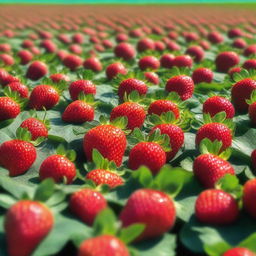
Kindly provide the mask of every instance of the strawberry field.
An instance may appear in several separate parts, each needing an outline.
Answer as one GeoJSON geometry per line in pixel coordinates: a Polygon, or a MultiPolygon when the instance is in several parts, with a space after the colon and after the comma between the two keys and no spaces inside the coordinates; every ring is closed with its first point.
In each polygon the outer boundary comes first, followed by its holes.
{"type": "Polygon", "coordinates": [[[195,255],[224,256],[252,256],[256,254],[256,78],[255,6],[251,5],[205,5],[166,5],[148,6],[116,5],[64,6],[58,5],[0,5],[0,240],[0,256],[64,256],[68,255],[89,256],[191,256],[195,255]]]}

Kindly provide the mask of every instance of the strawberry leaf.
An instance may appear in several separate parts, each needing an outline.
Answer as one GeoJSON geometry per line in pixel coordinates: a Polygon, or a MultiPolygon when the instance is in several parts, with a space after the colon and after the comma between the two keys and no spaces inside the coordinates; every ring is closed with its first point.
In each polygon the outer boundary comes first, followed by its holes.
{"type": "Polygon", "coordinates": [[[143,231],[145,229],[145,225],[143,224],[136,223],[136,224],[131,225],[125,228],[122,228],[118,237],[126,244],[128,244],[135,240],[143,231]]]}
{"type": "Polygon", "coordinates": [[[53,179],[45,179],[45,180],[41,182],[41,183],[37,188],[35,192],[34,199],[35,200],[44,202],[48,200],[52,195],[54,191],[55,187],[55,183],[54,183],[53,179]]]}

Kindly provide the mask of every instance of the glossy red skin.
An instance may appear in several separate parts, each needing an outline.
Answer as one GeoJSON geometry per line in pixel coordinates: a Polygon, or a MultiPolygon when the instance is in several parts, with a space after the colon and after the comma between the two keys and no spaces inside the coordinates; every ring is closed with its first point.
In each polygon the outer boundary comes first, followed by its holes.
{"type": "Polygon", "coordinates": [[[212,117],[216,115],[217,113],[221,112],[225,112],[226,114],[226,118],[233,118],[235,114],[235,110],[231,102],[227,99],[223,97],[219,96],[212,96],[205,101],[203,105],[203,113],[209,113],[211,116],[212,117]]]}
{"type": "Polygon", "coordinates": [[[167,54],[169,53],[162,55],[162,57],[160,59],[161,66],[165,68],[169,68],[173,67],[173,61],[175,57],[173,54],[167,54]]]}
{"type": "Polygon", "coordinates": [[[10,66],[14,64],[15,62],[12,56],[8,54],[4,53],[2,54],[0,54],[0,57],[1,63],[2,61],[5,66],[10,66]]]}
{"type": "Polygon", "coordinates": [[[231,94],[232,102],[237,112],[244,112],[248,110],[249,105],[246,102],[246,100],[249,100],[251,95],[252,91],[256,89],[256,81],[250,78],[246,78],[246,79],[241,80],[232,86],[231,90],[231,94]]]}
{"type": "Polygon", "coordinates": [[[175,76],[169,79],[166,84],[165,90],[169,92],[177,92],[183,101],[192,97],[194,89],[194,83],[192,79],[188,76],[182,75],[177,75],[179,76],[175,76]]]}
{"type": "Polygon", "coordinates": [[[160,81],[159,80],[159,75],[158,77],[157,73],[153,72],[145,72],[144,75],[146,79],[149,83],[151,83],[155,85],[158,85],[160,81]]]}
{"type": "Polygon", "coordinates": [[[163,113],[171,111],[174,115],[177,120],[180,116],[179,109],[176,104],[169,100],[163,100],[159,99],[161,100],[157,100],[151,103],[148,109],[148,114],[155,114],[160,116],[163,113]]]}
{"type": "Polygon", "coordinates": [[[203,60],[205,54],[204,51],[201,46],[195,45],[197,46],[192,46],[187,49],[185,53],[191,56],[195,62],[199,62],[203,60]]]}
{"type": "Polygon", "coordinates": [[[120,99],[123,99],[126,92],[128,96],[132,91],[137,90],[140,95],[144,95],[147,93],[148,89],[147,85],[143,81],[133,78],[129,78],[127,79],[122,81],[119,86],[118,91],[118,95],[120,99]]]}
{"type": "Polygon", "coordinates": [[[14,82],[7,84],[8,88],[9,86],[11,90],[14,91],[18,92],[21,97],[24,98],[28,98],[29,94],[29,92],[28,87],[24,85],[19,82],[14,82]]]}
{"type": "Polygon", "coordinates": [[[156,51],[160,51],[160,52],[165,50],[166,49],[166,45],[161,41],[157,41],[153,44],[155,44],[155,49],[156,51]]]}
{"type": "Polygon", "coordinates": [[[132,130],[137,127],[140,128],[141,128],[145,120],[146,116],[146,112],[143,107],[139,104],[135,102],[126,102],[120,105],[119,105],[112,109],[110,116],[110,120],[112,121],[116,118],[119,117],[126,116],[128,120],[127,128],[131,130],[132,130]]]}
{"type": "Polygon", "coordinates": [[[231,68],[228,73],[233,80],[234,78],[234,74],[236,73],[240,73],[242,69],[241,67],[233,67],[235,68],[231,68]]]}
{"type": "Polygon", "coordinates": [[[220,123],[207,123],[200,127],[196,134],[196,145],[199,146],[200,142],[205,138],[207,138],[213,142],[216,140],[220,141],[222,142],[222,146],[220,150],[220,152],[224,151],[226,149],[231,146],[232,142],[232,133],[230,129],[224,124],[220,123]]]}
{"type": "Polygon", "coordinates": [[[87,59],[86,59],[83,64],[83,65],[85,69],[89,69],[95,72],[100,72],[103,68],[101,63],[99,59],[95,57],[91,57],[87,59]]]}
{"type": "Polygon", "coordinates": [[[21,65],[25,65],[29,63],[33,58],[33,54],[30,51],[26,50],[20,50],[17,55],[18,55],[18,57],[22,60],[20,61],[21,65]]]}
{"type": "Polygon", "coordinates": [[[163,192],[155,190],[149,189],[139,189],[134,192],[129,198],[127,202],[120,215],[120,219],[124,227],[137,223],[142,223],[146,225],[145,229],[141,235],[135,240],[142,240],[159,237],[160,236],[171,229],[174,226],[176,217],[176,212],[174,204],[172,199],[168,195],[163,192]]]}
{"type": "Polygon", "coordinates": [[[140,40],[137,45],[137,49],[140,53],[141,52],[148,50],[154,50],[155,48],[155,43],[152,39],[148,38],[144,38],[140,40]]]}
{"type": "Polygon", "coordinates": [[[35,148],[31,143],[24,141],[16,139],[14,140],[7,141],[1,144],[0,149],[0,165],[7,169],[8,169],[10,177],[11,176],[16,176],[25,173],[32,165],[36,159],[37,154],[35,148]]]}
{"type": "Polygon", "coordinates": [[[71,81],[70,80],[68,76],[64,74],[58,73],[54,74],[53,73],[50,77],[50,78],[54,83],[58,83],[62,81],[67,82],[71,81]]]}
{"type": "Polygon", "coordinates": [[[85,102],[81,100],[76,100],[68,105],[64,111],[62,115],[62,120],[69,123],[83,123],[85,122],[94,120],[94,107],[85,102]]]}
{"type": "Polygon", "coordinates": [[[209,33],[207,37],[210,42],[214,44],[218,44],[222,42],[223,42],[224,38],[223,37],[219,32],[215,31],[214,31],[210,33],[209,33]]]}
{"type": "Polygon", "coordinates": [[[244,53],[243,51],[244,56],[249,57],[251,55],[256,54],[256,44],[255,44],[248,46],[244,51],[244,53]]]}
{"type": "Polygon", "coordinates": [[[31,117],[29,118],[28,118],[21,123],[20,127],[27,129],[31,134],[32,136],[32,140],[36,140],[39,137],[48,137],[48,130],[44,123],[36,118],[31,117]]]}
{"type": "Polygon", "coordinates": [[[114,51],[116,57],[121,58],[125,60],[130,60],[134,58],[136,54],[135,50],[131,44],[124,42],[119,43],[115,48],[114,51]]]}
{"type": "Polygon", "coordinates": [[[91,129],[85,134],[83,142],[83,146],[84,152],[88,161],[92,161],[92,150],[95,148],[101,153],[103,157],[111,161],[112,159],[116,163],[117,167],[121,165],[127,143],[125,134],[121,129],[112,125],[100,125],[91,129]]]}
{"type": "Polygon", "coordinates": [[[20,105],[10,98],[8,97],[0,97],[0,110],[1,108],[0,115],[0,121],[2,121],[15,118],[16,117],[20,114],[21,108],[20,110],[20,105]]]}
{"type": "Polygon", "coordinates": [[[232,28],[234,29],[230,29],[228,32],[228,37],[231,38],[239,37],[243,36],[243,32],[238,28],[232,28]]]}
{"type": "MultiPolygon", "coordinates": [[[[245,183],[243,193],[243,204],[245,209],[252,217],[256,218],[256,207],[255,203],[256,197],[256,178],[249,180],[245,183]]],[[[253,152],[252,156],[253,166],[255,163],[255,152],[253,152]]]]}
{"type": "Polygon", "coordinates": [[[252,69],[256,69],[256,60],[254,59],[248,59],[250,60],[246,60],[243,65],[242,67],[245,69],[249,70],[252,69]]]}
{"type": "Polygon", "coordinates": [[[211,69],[205,68],[197,68],[197,69],[193,71],[192,78],[195,84],[201,83],[202,82],[211,83],[213,79],[214,74],[213,73],[211,69]]]}
{"type": "Polygon", "coordinates": [[[29,102],[29,107],[33,109],[40,110],[41,110],[44,108],[48,109],[46,110],[53,108],[59,101],[59,97],[60,99],[58,92],[52,86],[48,85],[37,85],[32,91],[30,95],[29,102]]]}
{"type": "Polygon", "coordinates": [[[129,158],[128,163],[129,168],[133,170],[137,170],[140,166],[147,166],[153,174],[157,174],[161,168],[166,162],[166,156],[165,152],[160,145],[154,142],[140,142],[134,146],[131,150],[129,154],[129,158]]]}
{"type": "Polygon", "coordinates": [[[44,48],[46,52],[50,53],[54,53],[57,49],[57,47],[54,42],[48,39],[44,40],[43,40],[40,45],[40,46],[44,48]]]}
{"type": "Polygon", "coordinates": [[[82,57],[80,57],[76,55],[75,55],[70,54],[65,57],[64,57],[63,61],[63,65],[67,67],[72,71],[73,71],[79,67],[82,66],[83,62],[81,58],[82,57]]]}
{"type": "Polygon", "coordinates": [[[240,60],[239,56],[234,52],[223,52],[219,54],[218,54],[215,61],[216,67],[219,72],[223,72],[226,73],[230,70],[229,69],[239,64],[240,60]]]}
{"type": "Polygon", "coordinates": [[[89,80],[78,80],[73,82],[72,82],[69,87],[69,91],[71,98],[73,101],[78,99],[79,94],[82,92],[85,94],[91,94],[95,95],[96,93],[96,86],[89,80]]]}
{"type": "Polygon", "coordinates": [[[178,56],[174,58],[173,62],[173,66],[180,67],[187,67],[191,68],[193,64],[193,62],[192,58],[188,55],[181,55],[183,56],[178,56]]]}
{"type": "Polygon", "coordinates": [[[123,33],[121,33],[116,36],[116,41],[119,42],[123,42],[127,41],[129,37],[127,37],[129,36],[123,33]]]}
{"type": "Polygon", "coordinates": [[[86,179],[92,180],[96,185],[101,185],[105,184],[109,186],[112,189],[118,186],[123,185],[124,181],[118,174],[107,170],[101,169],[96,169],[91,171],[86,175],[86,179]]]}
{"type": "Polygon", "coordinates": [[[229,250],[225,252],[222,256],[255,256],[255,253],[254,253],[246,248],[241,247],[238,247],[230,249],[229,250]]]}
{"type": "Polygon", "coordinates": [[[73,42],[78,44],[82,44],[84,40],[84,35],[80,33],[77,33],[72,36],[72,40],[73,42]]]}
{"type": "Polygon", "coordinates": [[[29,66],[27,70],[26,77],[34,81],[38,80],[43,77],[48,73],[48,69],[45,63],[44,63],[40,61],[33,61],[29,66]]]}
{"type": "Polygon", "coordinates": [[[172,41],[169,41],[171,42],[167,42],[166,45],[168,50],[173,51],[179,51],[181,49],[180,44],[179,46],[176,42],[172,41]]]}
{"type": "Polygon", "coordinates": [[[194,160],[193,169],[193,171],[195,175],[202,184],[207,188],[214,188],[215,183],[221,178],[227,174],[235,175],[235,173],[234,169],[229,162],[219,157],[212,154],[203,154],[199,156],[194,160]]]}
{"type": "Polygon", "coordinates": [[[39,174],[41,180],[48,179],[46,178],[51,178],[56,182],[62,182],[64,178],[65,176],[67,180],[67,184],[68,184],[72,183],[76,175],[76,168],[73,162],[72,162],[67,158],[65,156],[59,155],[52,155],[48,157],[42,162],[42,163],[40,167],[39,174]]]}
{"type": "Polygon", "coordinates": [[[130,254],[127,248],[123,242],[117,238],[111,235],[100,235],[102,236],[94,237],[84,241],[79,247],[78,256],[97,256],[101,255],[108,256],[130,256],[130,254]]]}
{"type": "Polygon", "coordinates": [[[247,45],[246,41],[244,39],[240,38],[239,38],[235,40],[234,41],[232,44],[233,47],[240,49],[244,49],[247,45]]]}
{"type": "Polygon", "coordinates": [[[170,152],[166,152],[166,160],[169,161],[174,158],[177,153],[180,149],[184,143],[184,133],[181,128],[174,124],[160,124],[155,126],[154,126],[150,133],[151,133],[157,129],[159,129],[161,133],[161,134],[165,134],[169,136],[170,142],[171,151],[170,152]]]}
{"type": "Polygon", "coordinates": [[[216,189],[209,189],[200,193],[196,201],[195,208],[195,215],[199,221],[204,223],[216,225],[226,225],[234,222],[238,218],[239,212],[238,204],[235,199],[232,195],[222,190],[216,189]]]}
{"type": "Polygon", "coordinates": [[[52,228],[54,223],[54,219],[53,215],[47,207],[39,202],[27,200],[21,200],[16,203],[9,208],[5,218],[4,226],[6,234],[7,239],[8,255],[13,256],[26,256],[31,255],[40,242],[46,237],[52,228]]]}
{"type": "Polygon", "coordinates": [[[69,201],[69,207],[72,213],[74,214],[86,224],[91,226],[93,223],[95,218],[98,214],[101,211],[107,207],[107,202],[103,195],[99,192],[95,190],[88,188],[84,188],[82,189],[77,191],[72,194],[69,201]]]}
{"type": "Polygon", "coordinates": [[[126,75],[128,71],[127,70],[123,64],[119,62],[115,62],[117,63],[113,63],[107,66],[106,70],[106,74],[107,78],[111,80],[112,79],[118,75],[119,74],[121,74],[126,75]]]}
{"type": "Polygon", "coordinates": [[[138,64],[140,69],[143,70],[149,69],[154,70],[159,68],[160,67],[160,63],[158,59],[156,57],[152,56],[145,56],[140,59],[138,64]]]}

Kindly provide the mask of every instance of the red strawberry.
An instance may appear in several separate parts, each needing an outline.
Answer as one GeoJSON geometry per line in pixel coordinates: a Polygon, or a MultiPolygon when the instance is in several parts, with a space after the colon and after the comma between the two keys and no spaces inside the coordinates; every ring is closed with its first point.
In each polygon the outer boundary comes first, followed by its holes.
{"type": "Polygon", "coordinates": [[[33,61],[35,62],[31,63],[27,70],[26,77],[34,81],[37,80],[38,80],[46,75],[48,71],[46,64],[40,61],[33,61]]]}
{"type": "Polygon", "coordinates": [[[163,51],[166,49],[166,45],[161,41],[157,41],[153,44],[155,44],[155,50],[158,51],[162,52],[163,51]]]}
{"type": "Polygon", "coordinates": [[[238,204],[233,196],[226,192],[222,190],[216,189],[209,189],[200,193],[196,201],[195,210],[195,214],[198,220],[203,223],[219,225],[229,224],[235,221],[238,217],[239,211],[238,204]]]}
{"type": "Polygon", "coordinates": [[[244,49],[247,45],[246,41],[244,39],[240,38],[239,38],[235,40],[234,41],[232,44],[233,47],[240,49],[244,49]]]}
{"type": "Polygon", "coordinates": [[[151,72],[145,72],[144,75],[146,79],[149,83],[151,83],[155,85],[158,85],[160,81],[159,80],[159,75],[158,77],[157,73],[151,72]]]}
{"type": "Polygon", "coordinates": [[[183,55],[181,56],[176,56],[173,61],[173,66],[180,67],[187,67],[191,68],[193,64],[193,62],[192,58],[188,55],[183,55]]]}
{"type": "Polygon", "coordinates": [[[211,32],[210,32],[207,37],[210,42],[214,44],[218,44],[222,42],[223,42],[224,38],[223,37],[219,32],[215,31],[211,32]]]}
{"type": "Polygon", "coordinates": [[[216,66],[218,71],[221,72],[227,73],[229,70],[231,68],[237,65],[238,65],[240,60],[238,54],[234,52],[223,52],[219,54],[218,54],[215,61],[216,66]]]}
{"type": "Polygon", "coordinates": [[[173,67],[173,61],[175,57],[173,54],[167,54],[169,53],[162,55],[162,57],[160,59],[161,66],[165,68],[169,68],[173,67]]]}
{"type": "Polygon", "coordinates": [[[232,86],[231,91],[232,101],[234,105],[236,110],[241,112],[246,111],[247,111],[248,107],[246,100],[250,99],[250,98],[252,91],[256,89],[256,81],[250,78],[246,78],[238,82],[232,86]]]}
{"type": "Polygon", "coordinates": [[[235,68],[231,68],[228,73],[232,79],[234,79],[234,75],[235,73],[239,73],[243,70],[242,69],[241,67],[233,67],[235,68]]]}
{"type": "Polygon", "coordinates": [[[54,42],[49,39],[46,39],[42,41],[40,45],[40,46],[44,48],[46,52],[51,53],[55,52],[57,49],[57,48],[54,42]]]}
{"type": "Polygon", "coordinates": [[[155,48],[155,44],[153,40],[149,38],[144,38],[140,40],[137,45],[137,49],[140,53],[141,52],[148,50],[154,50],[155,48]]]}
{"type": "Polygon", "coordinates": [[[4,54],[0,54],[0,61],[6,66],[10,66],[14,64],[15,62],[12,56],[8,54],[2,53],[4,54]]]}
{"type": "Polygon", "coordinates": [[[176,217],[176,213],[175,206],[172,200],[168,195],[163,192],[155,190],[149,189],[139,189],[134,192],[129,198],[127,202],[120,215],[120,220],[122,221],[122,225],[125,227],[135,223],[141,223],[146,225],[145,229],[138,239],[141,240],[158,237],[167,232],[174,226],[176,217]]]}
{"type": "Polygon", "coordinates": [[[90,94],[96,95],[96,86],[89,80],[78,80],[73,82],[72,82],[69,87],[69,92],[72,99],[73,100],[77,100],[80,93],[83,92],[85,95],[90,94]]]}
{"type": "Polygon", "coordinates": [[[197,68],[197,69],[193,71],[192,78],[195,84],[201,83],[202,82],[211,83],[213,79],[214,74],[213,73],[211,69],[205,68],[197,68]]]}
{"type": "Polygon", "coordinates": [[[209,50],[211,47],[208,41],[206,41],[202,40],[199,44],[204,50],[209,50]]]}
{"type": "Polygon", "coordinates": [[[42,163],[40,167],[39,174],[41,180],[43,180],[47,178],[52,178],[56,182],[61,182],[64,178],[64,176],[67,180],[67,183],[70,184],[74,179],[76,175],[76,169],[74,163],[72,162],[66,157],[62,155],[52,155],[48,157],[42,162],[42,163]]]}
{"type": "Polygon", "coordinates": [[[247,59],[244,63],[242,67],[245,69],[249,70],[252,69],[256,69],[256,59],[249,59],[248,61],[247,59]]]}
{"type": "MultiPolygon", "coordinates": [[[[249,180],[245,183],[243,193],[243,203],[244,207],[249,214],[253,217],[256,218],[256,207],[255,203],[256,195],[256,179],[252,179],[250,180],[249,180]]],[[[256,153],[253,153],[253,157],[255,154],[256,153]]],[[[254,157],[253,159],[255,159],[254,157]]]]}
{"type": "Polygon", "coordinates": [[[179,51],[181,49],[180,45],[173,41],[170,41],[166,43],[168,50],[173,51],[179,51]]]}
{"type": "Polygon", "coordinates": [[[114,52],[116,56],[116,57],[121,58],[123,58],[125,60],[129,60],[134,58],[136,54],[135,51],[135,50],[131,44],[123,42],[120,43],[115,47],[114,52]]]}
{"type": "Polygon", "coordinates": [[[134,78],[129,78],[127,79],[122,81],[119,86],[118,91],[118,95],[120,99],[123,99],[126,92],[127,96],[133,91],[136,90],[141,95],[145,95],[147,92],[148,88],[146,84],[142,81],[134,78]]]}
{"type": "Polygon", "coordinates": [[[84,35],[80,33],[77,33],[72,36],[72,40],[73,42],[78,44],[82,44],[84,40],[84,35]]]}
{"type": "Polygon", "coordinates": [[[37,85],[32,91],[30,97],[29,104],[30,108],[38,110],[42,110],[43,108],[50,109],[54,107],[59,101],[60,96],[55,88],[49,85],[37,85]]]}
{"type": "Polygon", "coordinates": [[[222,256],[255,256],[255,253],[246,248],[241,247],[237,247],[235,248],[229,249],[229,250],[225,252],[222,256]]]}
{"type": "Polygon", "coordinates": [[[194,83],[192,79],[188,76],[182,75],[177,75],[179,76],[175,76],[169,79],[166,84],[165,90],[169,92],[177,92],[183,101],[184,100],[191,98],[193,94],[194,88],[194,83]]]}
{"type": "Polygon", "coordinates": [[[111,80],[112,79],[118,75],[119,74],[121,74],[126,75],[128,71],[127,70],[123,64],[119,62],[115,62],[117,63],[113,63],[107,66],[106,70],[106,74],[107,78],[111,80]]]}
{"type": "Polygon", "coordinates": [[[243,54],[245,55],[243,56],[250,57],[248,56],[252,55],[256,54],[256,44],[252,45],[249,46],[245,49],[243,54]]]}
{"type": "Polygon", "coordinates": [[[102,69],[102,65],[99,59],[95,57],[91,57],[87,59],[86,59],[83,64],[84,68],[87,69],[91,70],[95,72],[100,72],[102,69]]]}
{"type": "Polygon", "coordinates": [[[127,248],[123,242],[117,238],[111,235],[100,235],[102,236],[94,237],[84,241],[80,246],[79,249],[78,256],[97,256],[101,255],[108,256],[130,256],[130,254],[127,248]]]}
{"type": "Polygon", "coordinates": [[[189,55],[193,58],[195,62],[199,62],[203,60],[205,54],[204,51],[201,46],[194,45],[196,46],[192,46],[187,49],[185,53],[189,55]]]}
{"type": "Polygon", "coordinates": [[[9,86],[12,91],[17,91],[19,93],[20,97],[24,98],[28,98],[29,94],[29,90],[28,90],[27,86],[24,85],[19,82],[12,82],[8,84],[7,83],[8,88],[9,86]]]}
{"type": "Polygon", "coordinates": [[[228,37],[231,38],[239,37],[243,36],[243,31],[242,33],[241,29],[237,28],[233,28],[229,30],[228,33],[228,37]]]}
{"type": "Polygon", "coordinates": [[[8,255],[13,256],[26,256],[31,255],[40,242],[46,237],[52,228],[54,223],[54,219],[52,214],[48,208],[44,205],[39,202],[32,201],[28,200],[21,200],[13,205],[8,211],[5,218],[4,228],[6,233],[8,250],[8,255]]]}
{"type": "Polygon", "coordinates": [[[223,159],[218,156],[211,154],[203,154],[199,156],[194,160],[193,169],[194,173],[201,183],[207,188],[213,188],[216,182],[221,178],[227,174],[230,174],[235,175],[235,172],[233,168],[230,163],[223,159]]]}
{"type": "Polygon", "coordinates": [[[80,45],[76,44],[72,44],[69,46],[69,50],[72,54],[73,53],[77,55],[81,55],[83,51],[82,47],[80,45]]]}
{"type": "Polygon", "coordinates": [[[21,140],[16,139],[14,140],[7,141],[1,144],[0,149],[0,165],[7,169],[8,169],[10,177],[11,176],[16,176],[25,173],[32,165],[36,159],[37,154],[36,151],[35,147],[29,142],[21,140]]]}
{"type": "Polygon", "coordinates": [[[128,40],[128,35],[127,35],[123,33],[119,33],[121,34],[117,34],[116,37],[116,41],[119,42],[124,42],[128,40]]]}
{"type": "Polygon", "coordinates": [[[93,224],[94,220],[98,213],[107,207],[107,202],[106,200],[100,192],[88,188],[84,188],[73,193],[70,199],[69,204],[70,210],[77,216],[85,223],[91,226],[93,224]]]}
{"type": "Polygon", "coordinates": [[[203,105],[203,113],[209,113],[211,116],[212,117],[216,115],[217,113],[221,112],[225,112],[226,114],[226,118],[233,118],[235,113],[235,110],[231,102],[227,99],[223,97],[219,96],[212,96],[205,101],[203,105]]]}
{"type": "Polygon", "coordinates": [[[76,55],[70,54],[65,57],[64,57],[63,61],[63,65],[67,67],[72,71],[73,71],[79,67],[82,66],[83,61],[82,61],[81,57],[80,57],[76,55]]]}
{"type": "Polygon", "coordinates": [[[0,97],[0,110],[1,108],[0,115],[0,121],[9,120],[7,119],[12,119],[19,115],[21,110],[20,107],[20,105],[11,98],[9,97],[0,97]]]}
{"type": "Polygon", "coordinates": [[[104,158],[106,158],[110,161],[114,161],[118,167],[121,165],[127,143],[126,141],[126,137],[123,131],[119,128],[112,125],[105,124],[107,125],[100,125],[95,127],[91,129],[86,133],[84,137],[83,146],[86,157],[88,161],[92,161],[92,150],[95,148],[102,154],[104,158]]]}
{"type": "Polygon", "coordinates": [[[60,73],[58,73],[50,75],[50,79],[55,83],[58,83],[62,81],[69,82],[70,80],[68,76],[64,74],[60,73]]]}
{"type": "Polygon", "coordinates": [[[21,62],[19,62],[23,65],[26,65],[27,64],[33,59],[33,55],[30,51],[26,50],[22,50],[18,52],[18,56],[21,60],[21,62]]]}
{"type": "Polygon", "coordinates": [[[141,70],[152,69],[158,69],[160,67],[160,63],[158,59],[156,57],[152,56],[145,56],[140,59],[138,64],[141,70]]]}

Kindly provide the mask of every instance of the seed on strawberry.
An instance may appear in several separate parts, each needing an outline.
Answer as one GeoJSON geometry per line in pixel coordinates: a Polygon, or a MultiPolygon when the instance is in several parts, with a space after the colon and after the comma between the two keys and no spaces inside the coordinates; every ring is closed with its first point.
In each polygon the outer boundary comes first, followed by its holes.
{"type": "Polygon", "coordinates": [[[197,84],[202,82],[211,83],[213,79],[214,74],[213,73],[211,69],[205,68],[197,68],[197,69],[193,71],[192,78],[194,83],[197,84]]]}
{"type": "Polygon", "coordinates": [[[22,84],[19,82],[12,82],[6,85],[7,86],[13,91],[17,91],[19,93],[20,97],[24,98],[28,98],[29,94],[29,91],[27,86],[22,84]]]}
{"type": "Polygon", "coordinates": [[[15,118],[16,117],[20,114],[21,109],[19,104],[9,97],[0,97],[0,110],[1,108],[0,115],[0,121],[2,121],[15,118]]]}
{"type": "Polygon", "coordinates": [[[86,59],[83,64],[84,68],[87,69],[91,70],[95,72],[100,72],[102,69],[102,65],[99,59],[95,57],[91,57],[87,59],[86,59]]]}
{"type": "Polygon", "coordinates": [[[152,69],[154,70],[159,68],[160,67],[160,63],[158,59],[156,57],[152,56],[145,56],[140,59],[138,64],[141,70],[152,69]]]}

